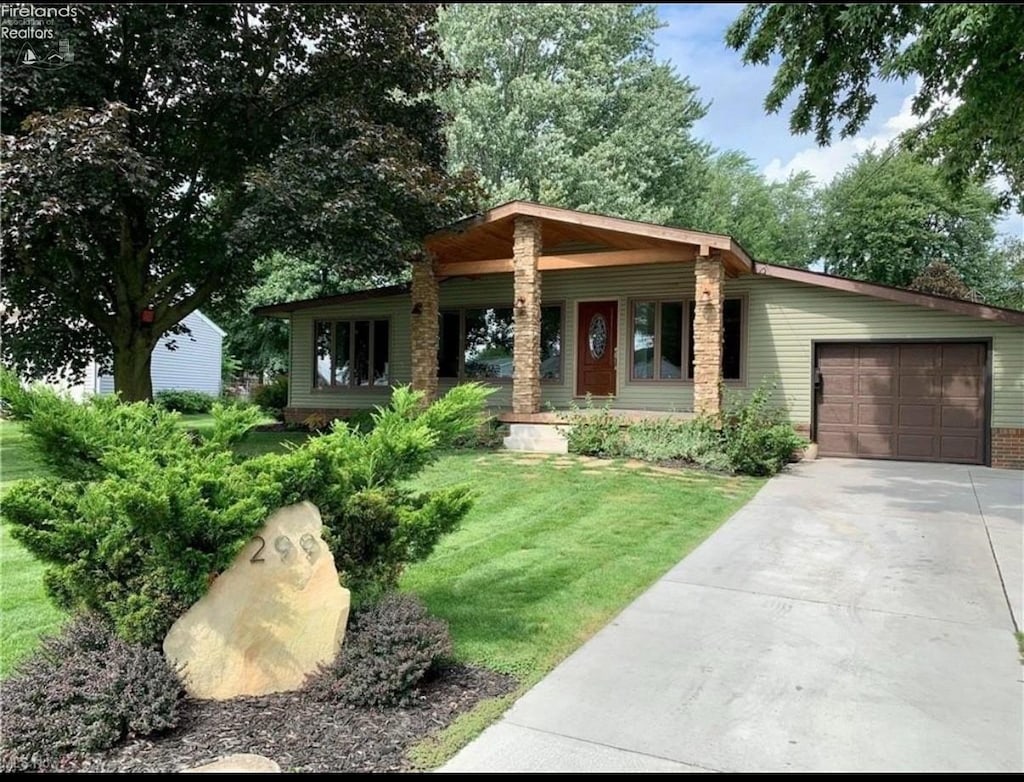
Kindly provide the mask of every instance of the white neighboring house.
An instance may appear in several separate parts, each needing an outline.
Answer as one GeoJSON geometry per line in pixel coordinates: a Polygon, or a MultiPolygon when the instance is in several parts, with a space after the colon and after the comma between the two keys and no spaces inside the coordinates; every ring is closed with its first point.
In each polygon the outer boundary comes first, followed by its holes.
{"type": "MultiPolygon", "coordinates": [[[[151,375],[154,393],[164,390],[191,390],[218,396],[221,391],[222,349],[223,339],[226,333],[210,319],[197,310],[186,316],[181,322],[190,329],[191,334],[175,335],[171,334],[163,336],[152,353],[151,375]],[[168,349],[167,344],[173,341],[176,346],[174,350],[168,349]]],[[[115,380],[112,375],[98,372],[96,362],[91,362],[87,368],[82,383],[72,386],[53,384],[56,388],[69,394],[78,401],[88,395],[113,393],[115,380]]]]}

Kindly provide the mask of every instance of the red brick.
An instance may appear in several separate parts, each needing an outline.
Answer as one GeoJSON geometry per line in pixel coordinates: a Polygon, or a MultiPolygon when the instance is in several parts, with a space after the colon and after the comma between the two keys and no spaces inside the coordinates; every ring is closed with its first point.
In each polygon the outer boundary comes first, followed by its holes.
{"type": "Polygon", "coordinates": [[[992,428],[991,445],[992,466],[996,468],[1013,469],[1024,469],[1024,428],[992,428]]]}

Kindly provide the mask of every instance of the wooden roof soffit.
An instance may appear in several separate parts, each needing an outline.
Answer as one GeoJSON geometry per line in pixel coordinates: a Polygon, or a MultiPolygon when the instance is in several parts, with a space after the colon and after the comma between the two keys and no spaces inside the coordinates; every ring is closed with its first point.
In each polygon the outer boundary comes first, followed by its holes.
{"type": "Polygon", "coordinates": [[[560,242],[575,239],[593,244],[604,243],[609,249],[600,251],[542,255],[538,264],[541,271],[685,262],[692,261],[699,255],[720,258],[729,277],[751,273],[754,263],[740,245],[727,236],[600,215],[521,201],[515,201],[494,208],[480,215],[464,220],[425,239],[425,247],[436,257],[435,270],[439,277],[464,276],[511,272],[511,236],[511,226],[516,217],[532,217],[542,221],[542,234],[555,233],[560,242]]]}

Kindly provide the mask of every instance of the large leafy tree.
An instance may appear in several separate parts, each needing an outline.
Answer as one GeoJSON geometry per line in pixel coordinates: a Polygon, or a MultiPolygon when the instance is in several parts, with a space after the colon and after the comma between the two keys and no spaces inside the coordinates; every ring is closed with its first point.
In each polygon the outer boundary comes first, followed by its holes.
{"type": "Polygon", "coordinates": [[[991,278],[993,282],[992,289],[988,293],[988,300],[995,305],[1024,311],[1024,238],[1011,238],[1007,237],[994,249],[991,258],[992,273],[991,278]]]}
{"type": "Polygon", "coordinates": [[[255,283],[237,298],[221,303],[211,311],[217,321],[227,333],[224,342],[224,349],[238,364],[238,368],[248,373],[257,374],[284,372],[288,367],[289,333],[287,322],[280,319],[256,317],[250,313],[253,308],[274,303],[311,298],[340,291],[348,280],[339,277],[331,267],[326,267],[314,260],[275,252],[255,261],[255,283]]]}
{"type": "Polygon", "coordinates": [[[909,288],[923,293],[967,300],[976,300],[977,296],[964,282],[962,277],[953,267],[941,260],[935,260],[928,263],[910,284],[909,288]]]}
{"type": "Polygon", "coordinates": [[[1009,183],[1002,201],[1024,207],[1024,49],[1024,5],[1008,3],[852,4],[818,4],[748,4],[726,34],[728,45],[742,52],[746,63],[768,64],[776,55],[782,58],[764,105],[769,112],[778,112],[794,92],[798,94],[789,122],[794,133],[814,132],[819,144],[827,145],[837,132],[847,138],[863,127],[877,100],[872,88],[873,79],[920,79],[912,110],[923,122],[904,139],[932,160],[940,161],[947,178],[960,187],[968,180],[985,181],[1000,174],[1009,183]]]}
{"type": "Polygon", "coordinates": [[[692,125],[706,113],[695,87],[665,64],[655,60],[653,35],[660,25],[653,6],[636,4],[510,4],[452,4],[439,15],[440,38],[453,66],[467,77],[440,93],[439,100],[452,116],[449,132],[451,167],[475,169],[491,203],[522,199],[660,222],[691,222],[690,208],[702,188],[701,176],[706,149],[691,137],[692,125]]]}
{"type": "Polygon", "coordinates": [[[717,154],[711,162],[709,171],[704,181],[704,189],[695,205],[694,228],[732,235],[758,260],[806,268],[814,259],[816,196],[811,175],[807,172],[798,172],[782,182],[768,182],[757,170],[753,162],[742,153],[731,151],[717,154]]]}
{"type": "Polygon", "coordinates": [[[442,113],[428,96],[444,88],[449,75],[435,39],[433,5],[107,5],[80,6],[74,18],[57,20],[74,53],[74,64],[56,71],[20,66],[9,46],[3,51],[3,130],[4,360],[29,375],[46,376],[79,372],[92,357],[112,358],[115,386],[127,400],[150,396],[150,357],[157,340],[194,309],[236,297],[254,278],[254,261],[272,249],[318,258],[343,278],[399,268],[424,233],[465,211],[464,190],[446,171],[442,113]]]}
{"type": "Polygon", "coordinates": [[[403,274],[384,264],[373,273],[357,276],[348,275],[323,259],[315,256],[294,256],[274,252],[257,260],[254,267],[254,283],[237,298],[222,302],[211,310],[211,314],[227,333],[223,347],[245,372],[256,374],[282,372],[288,369],[289,331],[287,323],[280,319],[254,316],[251,311],[256,307],[288,301],[305,299],[392,284],[400,280],[403,274]]]}
{"type": "Polygon", "coordinates": [[[824,260],[826,271],[848,277],[903,287],[910,285],[930,262],[940,261],[955,269],[968,287],[985,297],[993,284],[990,246],[994,238],[998,206],[995,197],[980,185],[969,185],[957,194],[948,189],[936,167],[908,153],[891,149],[883,153],[871,151],[862,155],[821,192],[821,211],[818,224],[817,255],[824,260]]]}

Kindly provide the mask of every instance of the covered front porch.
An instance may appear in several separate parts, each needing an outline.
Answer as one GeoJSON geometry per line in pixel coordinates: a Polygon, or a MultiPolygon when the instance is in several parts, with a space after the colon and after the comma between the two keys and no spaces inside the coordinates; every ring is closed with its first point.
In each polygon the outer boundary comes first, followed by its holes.
{"type": "MultiPolygon", "coordinates": [[[[512,348],[502,382],[509,386],[499,418],[507,423],[546,424],[563,420],[541,393],[551,373],[545,362],[542,335],[546,328],[542,312],[559,305],[566,338],[558,346],[562,371],[559,409],[572,400],[611,401],[625,421],[664,416],[683,418],[718,412],[721,406],[725,280],[752,272],[752,262],[745,252],[729,237],[602,216],[514,201],[426,238],[426,255],[413,264],[410,325],[411,385],[433,397],[448,384],[449,374],[438,360],[445,314],[440,304],[440,283],[446,292],[470,285],[476,290],[512,289],[495,295],[496,300],[511,301],[512,348]],[[637,315],[628,290],[638,274],[649,279],[654,270],[664,285],[664,296],[688,299],[688,368],[665,365],[678,379],[676,399],[671,384],[651,383],[648,388],[661,412],[631,405],[619,395],[627,381],[632,389],[643,388],[636,376],[635,356],[641,351],[635,336],[619,326],[637,315]],[[544,297],[544,278],[549,279],[552,297],[544,297]]],[[[661,345],[652,340],[648,348],[651,360],[662,361],[661,345]]]]}
{"type": "Polygon", "coordinates": [[[696,418],[696,413],[689,411],[672,411],[602,408],[581,408],[576,411],[558,410],[546,410],[537,412],[519,413],[509,410],[498,410],[495,415],[496,419],[502,423],[508,424],[556,425],[565,423],[569,414],[582,416],[600,414],[606,414],[625,425],[647,420],[661,420],[688,421],[696,418]]]}

